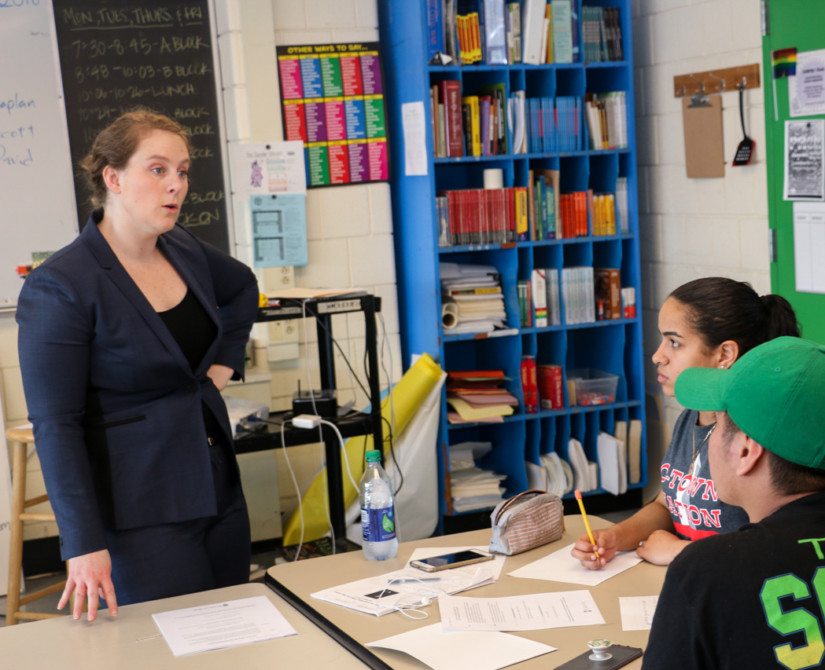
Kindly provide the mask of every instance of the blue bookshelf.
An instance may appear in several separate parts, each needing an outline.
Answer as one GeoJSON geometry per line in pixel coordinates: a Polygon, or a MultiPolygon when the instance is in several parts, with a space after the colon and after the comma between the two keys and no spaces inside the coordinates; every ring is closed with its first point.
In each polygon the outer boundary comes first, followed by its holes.
{"type": "MultiPolygon", "coordinates": [[[[573,10],[581,17],[583,7],[618,7],[625,59],[607,62],[533,65],[428,65],[427,1],[382,0],[378,5],[391,151],[391,185],[402,348],[406,363],[412,354],[427,352],[446,369],[501,368],[512,380],[508,389],[524,403],[519,374],[522,356],[534,356],[539,364],[561,364],[565,372],[578,368],[596,368],[619,376],[614,402],[593,407],[571,406],[565,390],[565,408],[525,413],[523,405],[501,424],[447,424],[446,393],[443,399],[438,453],[441,529],[446,516],[461,516],[451,509],[448,445],[470,440],[491,441],[494,449],[478,465],[505,475],[506,497],[528,488],[525,460],[539,465],[541,455],[554,451],[567,460],[569,439],[579,439],[589,461],[598,461],[596,442],[600,430],[613,434],[616,421],[641,422],[640,480],[628,484],[628,491],[643,488],[647,482],[639,242],[630,0],[573,0],[573,10]],[[521,89],[530,97],[574,96],[584,99],[586,93],[625,91],[627,144],[624,148],[435,158],[430,99],[430,86],[444,79],[460,80],[464,96],[488,84],[504,84],[506,95],[521,89]],[[592,221],[585,236],[547,240],[439,247],[436,194],[448,189],[482,188],[483,170],[501,168],[505,187],[526,187],[532,170],[559,170],[561,191],[615,191],[618,178],[627,179],[628,231],[609,235],[593,235],[592,221]],[[635,288],[637,312],[634,317],[555,326],[519,328],[517,280],[529,279],[534,268],[581,266],[620,268],[621,286],[635,288]],[[517,327],[515,333],[499,337],[448,334],[441,326],[440,261],[495,265],[501,274],[508,325],[517,327]],[[425,115],[427,175],[405,175],[405,141],[420,142],[422,138],[406,137],[402,118],[407,105],[425,115]]],[[[583,495],[605,494],[598,487],[583,495]]],[[[579,45],[583,36],[581,23],[577,25],[579,45]]],[[[581,146],[590,147],[586,135],[581,146]]]]}

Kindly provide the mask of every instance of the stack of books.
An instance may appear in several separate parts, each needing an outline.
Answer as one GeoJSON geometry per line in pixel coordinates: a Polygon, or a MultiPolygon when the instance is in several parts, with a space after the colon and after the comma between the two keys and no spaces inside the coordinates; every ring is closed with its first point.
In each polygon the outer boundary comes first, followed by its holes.
{"type": "MultiPolygon", "coordinates": [[[[527,322],[524,327],[543,327],[560,325],[559,275],[557,268],[537,268],[532,271],[530,282],[524,281],[524,289],[519,289],[519,300],[525,299],[523,320],[527,322]]],[[[518,282],[520,287],[523,282],[518,282]]]]}
{"type": "Polygon", "coordinates": [[[462,106],[463,127],[465,138],[466,154],[472,156],[482,156],[502,154],[508,153],[507,140],[507,106],[505,102],[505,87],[503,83],[486,86],[476,94],[463,96],[461,100],[462,106]]]}
{"type": "Polygon", "coordinates": [[[550,63],[570,63],[579,61],[579,41],[578,18],[576,11],[576,3],[569,0],[524,0],[521,12],[523,18],[522,27],[523,62],[535,65],[550,63]]]}
{"type": "Polygon", "coordinates": [[[448,371],[447,382],[447,403],[452,409],[448,414],[448,422],[454,424],[483,422],[484,423],[502,422],[504,416],[512,415],[519,402],[504,386],[511,380],[500,370],[471,370],[469,371],[448,371]]]}
{"type": "Polygon", "coordinates": [[[624,148],[628,147],[626,91],[613,91],[604,93],[590,93],[586,95],[585,115],[589,139],[590,148],[598,150],[624,148]]]}
{"type": "Polygon", "coordinates": [[[591,188],[588,192],[588,206],[592,227],[592,235],[597,236],[613,235],[617,234],[615,195],[612,193],[594,193],[591,188]]]}
{"type": "Polygon", "coordinates": [[[554,98],[547,97],[531,98],[526,99],[527,124],[527,145],[531,153],[573,152],[583,149],[583,136],[580,124],[582,104],[581,98],[576,96],[558,96],[554,98]]]}
{"type": "Polygon", "coordinates": [[[619,61],[623,60],[623,46],[621,32],[619,7],[596,7],[582,6],[582,20],[583,56],[586,63],[596,62],[619,61]]]}
{"type": "Polygon", "coordinates": [[[562,268],[562,294],[564,306],[565,324],[571,324],[590,323],[596,320],[594,292],[594,275],[593,268],[588,266],[562,268]]]}
{"type": "Polygon", "coordinates": [[[494,266],[460,264],[441,262],[440,267],[442,295],[442,325],[450,334],[471,333],[489,333],[497,329],[507,330],[506,311],[498,271],[494,266]]]}
{"type": "Polygon", "coordinates": [[[454,246],[500,244],[528,239],[528,195],[526,187],[509,187],[505,188],[469,189],[440,191],[436,198],[436,207],[439,229],[439,246],[454,246]]]}
{"type": "Polygon", "coordinates": [[[494,507],[502,500],[505,490],[501,483],[507,476],[480,468],[475,464],[492,450],[492,442],[463,442],[451,445],[449,450],[450,472],[450,490],[453,512],[464,512],[494,507]]]}

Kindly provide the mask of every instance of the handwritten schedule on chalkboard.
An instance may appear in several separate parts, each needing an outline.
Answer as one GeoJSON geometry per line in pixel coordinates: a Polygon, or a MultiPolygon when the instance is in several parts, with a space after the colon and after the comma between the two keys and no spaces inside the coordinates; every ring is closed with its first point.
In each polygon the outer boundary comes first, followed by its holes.
{"type": "Polygon", "coordinates": [[[287,140],[304,141],[307,172],[307,186],[312,187],[388,180],[388,151],[383,88],[378,43],[278,46],[277,51],[282,98],[284,131],[287,140]]]}
{"type": "MultiPolygon", "coordinates": [[[[191,133],[194,148],[189,192],[178,222],[201,238],[226,251],[228,247],[227,204],[222,158],[216,78],[208,0],[140,0],[54,0],[54,16],[64,91],[72,160],[75,166],[87,154],[97,133],[122,113],[136,107],[144,107],[172,116],[191,133]]],[[[75,175],[79,220],[84,224],[91,209],[82,195],[88,193],[81,176],[75,175]]]]}

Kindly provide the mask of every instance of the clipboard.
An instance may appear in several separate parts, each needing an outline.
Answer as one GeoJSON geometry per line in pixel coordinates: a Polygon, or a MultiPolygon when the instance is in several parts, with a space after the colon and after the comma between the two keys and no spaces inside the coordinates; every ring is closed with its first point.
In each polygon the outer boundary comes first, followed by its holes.
{"type": "Polygon", "coordinates": [[[725,169],[722,109],[721,96],[701,97],[701,103],[697,104],[692,97],[682,98],[682,107],[687,178],[707,178],[724,177],[725,169]]]}

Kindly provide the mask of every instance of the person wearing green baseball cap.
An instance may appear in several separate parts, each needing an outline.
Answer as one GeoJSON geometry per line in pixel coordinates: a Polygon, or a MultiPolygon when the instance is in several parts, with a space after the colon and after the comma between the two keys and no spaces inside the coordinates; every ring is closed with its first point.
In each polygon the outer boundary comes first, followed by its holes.
{"type": "Polygon", "coordinates": [[[821,668],[825,659],[825,435],[825,346],[796,337],[780,337],[751,349],[730,369],[690,368],[682,372],[675,385],[676,399],[686,408],[716,412],[718,426],[709,440],[710,471],[720,499],[746,510],[750,523],[733,533],[707,538],[686,547],[670,565],[657,606],[642,668],[821,668]]]}

